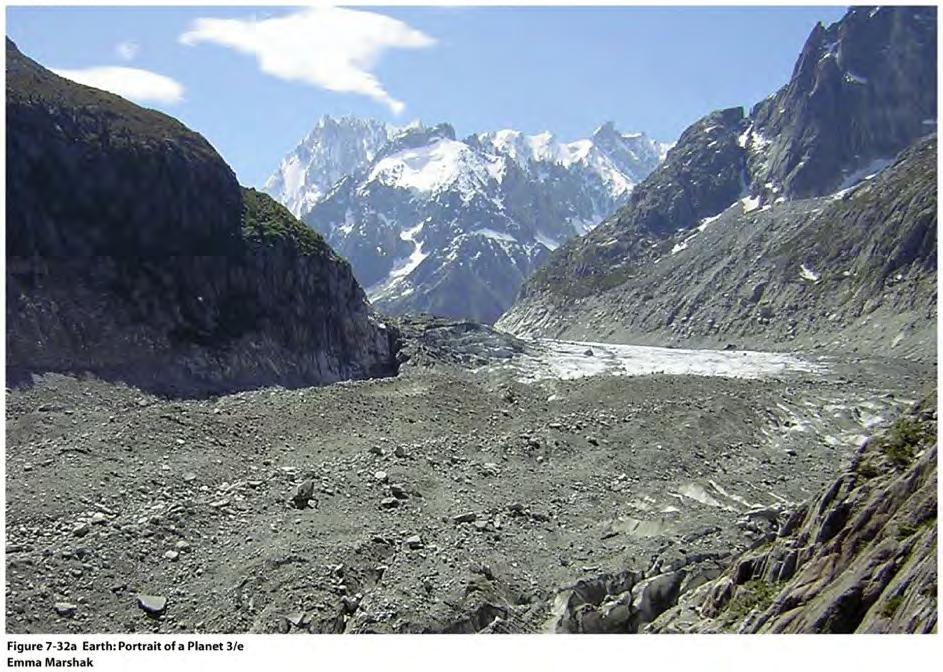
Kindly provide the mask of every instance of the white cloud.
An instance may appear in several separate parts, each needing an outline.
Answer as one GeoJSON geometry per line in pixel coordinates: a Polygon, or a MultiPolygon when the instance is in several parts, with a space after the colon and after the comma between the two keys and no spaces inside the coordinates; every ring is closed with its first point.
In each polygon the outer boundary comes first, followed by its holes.
{"type": "Polygon", "coordinates": [[[172,104],[179,103],[183,98],[184,88],[180,83],[168,77],[144,69],[112,66],[78,69],[51,69],[58,75],[79,83],[111,92],[138,103],[155,103],[172,104]]]}
{"type": "Polygon", "coordinates": [[[284,80],[301,82],[332,91],[364,95],[387,106],[397,115],[405,109],[404,103],[392,97],[371,71],[387,49],[423,48],[430,47],[436,43],[433,38],[396,19],[375,13],[330,7],[314,7],[280,17],[247,20],[204,18],[197,19],[178,40],[185,45],[210,42],[256,56],[260,69],[265,73],[284,80]]]}
{"type": "Polygon", "coordinates": [[[115,47],[115,52],[118,57],[126,61],[131,61],[136,57],[140,50],[140,46],[137,42],[130,40],[119,42],[115,47]]]}

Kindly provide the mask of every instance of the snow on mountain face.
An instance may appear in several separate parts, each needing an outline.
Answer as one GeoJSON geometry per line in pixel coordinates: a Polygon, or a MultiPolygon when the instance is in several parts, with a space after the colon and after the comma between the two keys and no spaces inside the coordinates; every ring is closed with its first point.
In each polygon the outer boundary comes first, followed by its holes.
{"type": "Polygon", "coordinates": [[[421,311],[491,322],[512,303],[520,286],[549,252],[570,238],[587,231],[627,200],[632,188],[660,163],[667,147],[641,134],[621,134],[611,123],[601,126],[590,138],[564,144],[548,132],[530,136],[511,130],[474,134],[460,141],[449,124],[427,127],[417,123],[400,129],[367,120],[325,118],[283,163],[266,188],[323,235],[340,254],[346,257],[377,308],[393,313],[421,311]]]}
{"type": "Polygon", "coordinates": [[[404,150],[384,158],[373,165],[367,181],[376,181],[388,187],[414,190],[426,194],[437,192],[445,188],[455,188],[468,199],[477,191],[487,188],[487,183],[492,180],[500,182],[505,171],[505,159],[476,153],[463,143],[445,138],[440,138],[428,145],[404,150]]]}
{"type": "Polygon", "coordinates": [[[634,185],[644,179],[664,157],[670,145],[651,140],[644,133],[620,134],[610,121],[596,130],[592,138],[561,144],[549,131],[528,137],[520,132],[508,129],[490,133],[481,133],[475,136],[481,145],[510,158],[525,170],[535,164],[554,164],[571,169],[583,169],[598,176],[609,188],[614,197],[618,198],[628,194],[634,185]]]}
{"type": "Polygon", "coordinates": [[[263,189],[287,207],[295,216],[301,216],[323,197],[336,182],[372,161],[380,147],[384,146],[399,129],[373,120],[348,117],[336,119],[325,115],[298,146],[284,158],[278,169],[265,183],[263,189]]]}

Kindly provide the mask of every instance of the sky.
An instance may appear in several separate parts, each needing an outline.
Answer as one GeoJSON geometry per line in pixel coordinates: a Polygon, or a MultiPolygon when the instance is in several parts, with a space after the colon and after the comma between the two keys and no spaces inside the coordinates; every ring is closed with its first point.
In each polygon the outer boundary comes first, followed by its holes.
{"type": "Polygon", "coordinates": [[[369,117],[396,124],[450,122],[460,137],[474,132],[512,128],[534,134],[548,129],[564,142],[586,137],[609,119],[623,132],[642,131],[659,140],[673,142],[687,126],[714,109],[754,105],[787,82],[802,46],[816,22],[831,23],[843,16],[844,7],[370,7],[343,8],[213,7],[7,7],[6,32],[26,55],[72,79],[104,88],[176,117],[208,139],[246,185],[259,187],[323,114],[369,117]]]}

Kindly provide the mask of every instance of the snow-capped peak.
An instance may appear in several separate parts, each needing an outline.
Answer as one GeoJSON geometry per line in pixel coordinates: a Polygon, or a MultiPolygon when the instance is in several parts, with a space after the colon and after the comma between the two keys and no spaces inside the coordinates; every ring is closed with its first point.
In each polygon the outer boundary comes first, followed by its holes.
{"type": "MultiPolygon", "coordinates": [[[[573,236],[587,232],[623,203],[635,184],[645,178],[660,162],[660,145],[643,134],[621,134],[609,123],[591,137],[564,143],[548,130],[530,136],[511,128],[459,138],[447,122],[429,127],[417,122],[399,130],[381,125],[372,132],[353,134],[360,147],[352,171],[321,196],[305,214],[304,221],[324,235],[337,252],[350,260],[355,273],[376,305],[386,310],[449,310],[473,319],[492,320],[509,306],[522,282],[549,252],[573,236]]],[[[303,162],[309,155],[323,161],[335,148],[336,125],[326,121],[287,161],[303,162]],[[311,138],[325,138],[326,147],[311,146],[311,138]]],[[[304,174],[307,183],[285,169],[280,176],[287,185],[309,184],[313,161],[304,174]]]]}
{"type": "Polygon", "coordinates": [[[388,186],[399,186],[420,191],[436,190],[458,183],[465,198],[470,196],[470,189],[491,180],[501,181],[508,160],[515,163],[527,174],[535,174],[554,166],[568,170],[588,171],[603,181],[612,198],[621,199],[664,158],[666,147],[641,133],[621,134],[611,121],[599,126],[590,138],[564,143],[548,130],[530,136],[511,128],[476,134],[462,142],[457,140],[454,130],[448,123],[427,127],[417,120],[400,127],[350,116],[334,117],[327,115],[320,118],[304,139],[282,162],[278,169],[266,182],[263,188],[298,216],[303,216],[328,195],[333,185],[345,177],[364,171],[388,186]]]}
{"type": "Polygon", "coordinates": [[[469,200],[477,190],[490,180],[501,181],[505,166],[503,158],[475,152],[465,143],[440,136],[427,145],[408,148],[384,157],[373,166],[368,177],[368,181],[376,181],[386,186],[409,189],[424,193],[434,193],[448,187],[457,187],[464,200],[469,200]]]}
{"type": "Polygon", "coordinates": [[[480,133],[475,136],[480,144],[494,152],[508,157],[526,170],[537,164],[555,164],[565,168],[578,166],[596,173],[606,181],[615,196],[623,195],[648,174],[664,158],[668,146],[651,139],[643,133],[624,134],[618,131],[612,122],[606,122],[597,129],[590,138],[567,143],[561,142],[549,131],[528,136],[518,131],[506,129],[488,133],[480,133]]]}
{"type": "Polygon", "coordinates": [[[337,181],[368,165],[379,150],[402,129],[370,119],[363,119],[350,116],[336,117],[324,115],[293,151],[284,158],[276,172],[272,174],[264,184],[263,189],[285,205],[295,216],[301,216],[323,197],[337,181]]]}

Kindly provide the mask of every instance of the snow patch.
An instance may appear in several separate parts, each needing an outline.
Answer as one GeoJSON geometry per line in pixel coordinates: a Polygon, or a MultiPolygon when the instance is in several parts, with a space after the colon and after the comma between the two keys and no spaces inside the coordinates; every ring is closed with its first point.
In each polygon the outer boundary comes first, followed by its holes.
{"type": "Polygon", "coordinates": [[[710,224],[720,218],[723,213],[719,213],[713,216],[702,218],[696,228],[699,232],[703,232],[710,224]]]}
{"type": "Polygon", "coordinates": [[[466,202],[489,181],[502,182],[506,167],[505,160],[501,157],[475,152],[464,143],[443,138],[425,146],[403,150],[387,157],[376,163],[369,175],[368,181],[375,180],[389,187],[408,189],[425,194],[435,193],[452,186],[457,187],[466,202]]]}
{"type": "Polygon", "coordinates": [[[844,77],[845,81],[850,83],[865,84],[868,82],[867,78],[857,75],[851,71],[847,71],[844,77]]]}
{"type": "Polygon", "coordinates": [[[480,235],[491,239],[512,242],[518,242],[515,237],[507,233],[498,231],[488,228],[480,228],[470,232],[470,235],[480,235]]]}
{"type": "Polygon", "coordinates": [[[738,138],[738,145],[744,149],[748,148],[754,152],[762,151],[771,144],[771,140],[754,130],[752,123],[738,138]]]}
{"type": "Polygon", "coordinates": [[[535,237],[536,241],[551,251],[555,250],[559,247],[560,243],[557,239],[550,237],[546,235],[541,232],[535,233],[535,237]]]}
{"type": "Polygon", "coordinates": [[[824,45],[825,53],[820,57],[819,62],[823,61],[829,58],[837,58],[839,47],[840,49],[840,44],[839,40],[834,42],[831,42],[824,45]]]}
{"type": "Polygon", "coordinates": [[[352,211],[348,208],[345,212],[345,217],[344,224],[336,228],[336,231],[347,237],[353,230],[356,223],[352,211]]]}
{"type": "Polygon", "coordinates": [[[676,145],[675,141],[670,143],[659,143],[658,148],[659,162],[663,162],[667,157],[668,152],[676,145]]]}
{"type": "Polygon", "coordinates": [[[760,207],[760,199],[759,195],[754,197],[746,197],[739,200],[742,206],[742,213],[748,213],[754,211],[760,207]]]}
{"type": "Polygon", "coordinates": [[[752,123],[743,133],[738,136],[737,143],[740,148],[746,148],[753,128],[752,123]]]}
{"type": "Polygon", "coordinates": [[[595,228],[598,224],[600,220],[598,219],[581,219],[575,218],[568,221],[577,235],[583,235],[595,228]]]}
{"type": "Polygon", "coordinates": [[[284,192],[290,194],[298,192],[303,185],[305,180],[306,168],[302,165],[298,156],[291,156],[283,165],[281,169],[284,188],[284,192]]]}
{"type": "MultiPolygon", "coordinates": [[[[414,247],[412,252],[407,257],[397,260],[386,278],[382,281],[368,288],[366,292],[371,301],[381,298],[385,298],[394,294],[396,289],[422,262],[429,254],[422,251],[423,243],[415,238],[420,232],[426,222],[422,221],[416,225],[400,233],[400,239],[412,243],[414,247]]],[[[409,292],[400,292],[404,295],[409,292]]]]}
{"type": "Polygon", "coordinates": [[[814,283],[819,281],[820,275],[811,268],[804,264],[800,264],[800,271],[799,276],[803,279],[814,283]]]}

